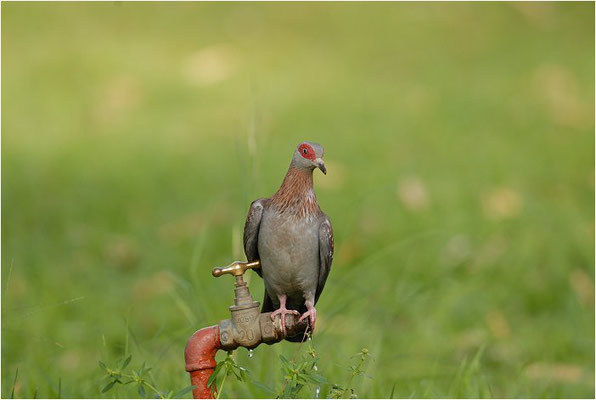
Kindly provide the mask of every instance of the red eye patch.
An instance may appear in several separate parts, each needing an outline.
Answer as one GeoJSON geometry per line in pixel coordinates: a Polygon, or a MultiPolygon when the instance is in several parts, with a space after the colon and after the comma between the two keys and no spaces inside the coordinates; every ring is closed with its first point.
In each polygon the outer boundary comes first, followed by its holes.
{"type": "Polygon", "coordinates": [[[310,145],[306,144],[301,144],[298,149],[301,155],[305,158],[311,160],[315,160],[316,156],[314,150],[310,145]]]}

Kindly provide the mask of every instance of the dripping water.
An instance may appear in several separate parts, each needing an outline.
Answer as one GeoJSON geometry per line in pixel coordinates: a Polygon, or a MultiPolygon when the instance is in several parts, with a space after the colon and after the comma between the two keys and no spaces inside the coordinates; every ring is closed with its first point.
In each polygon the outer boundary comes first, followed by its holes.
{"type": "MultiPolygon", "coordinates": [[[[320,394],[321,389],[320,385],[317,385],[315,389],[315,398],[318,399],[320,394]]],[[[318,370],[318,368],[316,364],[314,366],[313,364],[313,369],[316,373],[318,370]]],[[[307,339],[310,343],[312,340],[312,336],[309,335],[307,338],[307,339]]]]}
{"type": "MultiPolygon", "coordinates": [[[[315,391],[315,398],[318,399],[320,394],[321,387],[318,385],[317,384],[315,391]]],[[[313,367],[313,369],[316,373],[318,370],[318,366],[317,368],[316,363],[313,367]]]]}

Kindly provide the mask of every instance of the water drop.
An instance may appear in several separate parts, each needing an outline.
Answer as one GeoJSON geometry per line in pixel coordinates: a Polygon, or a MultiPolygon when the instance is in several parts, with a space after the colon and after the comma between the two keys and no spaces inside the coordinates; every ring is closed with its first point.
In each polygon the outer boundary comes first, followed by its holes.
{"type": "Polygon", "coordinates": [[[248,352],[248,357],[251,358],[253,357],[254,353],[252,349],[251,348],[248,352]]]}
{"type": "MultiPolygon", "coordinates": [[[[315,398],[319,398],[321,388],[319,387],[321,386],[317,386],[315,390],[315,398]]],[[[313,369],[315,372],[318,371],[318,368],[316,364],[314,366],[313,364],[313,369]]]]}

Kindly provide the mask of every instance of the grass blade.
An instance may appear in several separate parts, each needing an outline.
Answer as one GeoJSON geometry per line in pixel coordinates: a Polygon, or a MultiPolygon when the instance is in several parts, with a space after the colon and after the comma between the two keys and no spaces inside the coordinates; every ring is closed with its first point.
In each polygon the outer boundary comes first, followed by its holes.
{"type": "Polygon", "coordinates": [[[132,355],[129,355],[123,362],[121,369],[122,370],[124,370],[129,364],[132,358],[132,355]]]}
{"type": "Polygon", "coordinates": [[[17,367],[16,371],[13,385],[11,393],[11,399],[14,399],[14,396],[15,388],[18,376],[18,373],[19,371],[17,367]]]}
{"type": "Polygon", "coordinates": [[[115,385],[116,381],[112,381],[105,386],[104,387],[101,392],[102,393],[104,393],[108,391],[115,385]]]}
{"type": "Polygon", "coordinates": [[[183,396],[196,388],[196,386],[192,385],[191,385],[177,392],[172,396],[175,398],[179,398],[183,396]]]}

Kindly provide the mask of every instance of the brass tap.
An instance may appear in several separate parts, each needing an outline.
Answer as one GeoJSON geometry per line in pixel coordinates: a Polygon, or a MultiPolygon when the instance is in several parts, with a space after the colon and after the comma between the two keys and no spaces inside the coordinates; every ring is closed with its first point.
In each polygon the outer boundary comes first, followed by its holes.
{"type": "MultiPolygon", "coordinates": [[[[225,350],[232,350],[238,347],[255,348],[261,343],[273,344],[284,339],[279,318],[273,321],[270,313],[259,313],[260,303],[253,299],[247,286],[243,279],[243,275],[247,270],[260,268],[260,260],[249,262],[236,261],[225,267],[217,267],[212,270],[212,276],[217,277],[227,274],[235,276],[235,294],[234,305],[230,306],[231,319],[221,321],[219,325],[221,348],[225,350]]],[[[287,335],[295,335],[305,331],[309,323],[305,320],[298,323],[298,317],[289,314],[286,318],[287,335]]]]}
{"type": "Polygon", "coordinates": [[[230,274],[234,276],[241,276],[249,269],[259,269],[261,266],[259,260],[251,262],[246,262],[236,261],[226,267],[219,267],[213,268],[212,273],[213,277],[218,277],[226,274],[230,274]]]}

